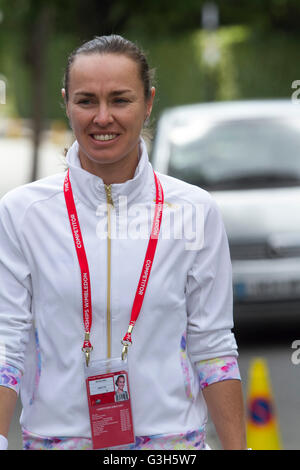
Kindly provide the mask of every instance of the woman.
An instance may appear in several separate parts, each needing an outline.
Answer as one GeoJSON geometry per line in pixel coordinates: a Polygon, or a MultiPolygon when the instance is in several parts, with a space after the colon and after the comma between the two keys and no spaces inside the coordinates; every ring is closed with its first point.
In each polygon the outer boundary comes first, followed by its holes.
{"type": "Polygon", "coordinates": [[[25,449],[92,449],[91,434],[82,363],[85,355],[87,367],[90,360],[120,357],[124,343],[123,353],[128,353],[129,376],[136,441],[129,449],[204,449],[208,407],[224,449],[246,449],[241,385],[237,362],[237,347],[232,331],[231,267],[226,236],[217,206],[206,191],[167,176],[154,174],[148,159],[146,146],[141,136],[143,124],[150,116],[155,94],[148,65],[144,55],[134,44],[118,36],[97,37],[79,48],[69,57],[62,94],[65,101],[67,115],[76,138],[67,155],[68,173],[51,176],[9,192],[0,203],[0,276],[2,287],[0,297],[0,340],[2,344],[0,360],[0,429],[2,448],[7,447],[6,439],[18,392],[21,386],[23,410],[21,420],[25,449]],[[185,234],[178,238],[178,229],[197,225],[199,213],[203,226],[202,244],[190,250],[185,234]],[[151,263],[145,262],[152,221],[158,221],[151,263]],[[140,295],[143,300],[136,323],[132,322],[125,336],[135,299],[140,295]],[[84,246],[90,276],[83,278],[79,251],[84,246]],[[77,217],[70,215],[68,198],[71,192],[77,217]],[[83,318],[82,308],[92,304],[92,315],[83,318]],[[182,207],[188,208],[180,218],[182,207]]]}

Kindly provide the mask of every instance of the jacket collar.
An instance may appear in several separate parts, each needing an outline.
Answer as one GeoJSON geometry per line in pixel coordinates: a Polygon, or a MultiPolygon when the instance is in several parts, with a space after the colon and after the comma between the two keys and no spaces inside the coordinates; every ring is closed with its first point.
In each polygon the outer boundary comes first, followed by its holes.
{"type": "MultiPolygon", "coordinates": [[[[77,199],[95,209],[102,203],[107,201],[104,181],[99,177],[90,173],[82,168],[78,153],[79,145],[76,140],[68,151],[66,158],[67,164],[70,171],[70,178],[75,200],[77,199]]],[[[146,196],[147,200],[155,198],[155,188],[152,167],[149,161],[146,145],[141,137],[139,146],[140,152],[139,162],[133,178],[123,183],[111,185],[111,195],[115,206],[118,206],[119,196],[126,196],[128,204],[141,202],[146,196]]]]}

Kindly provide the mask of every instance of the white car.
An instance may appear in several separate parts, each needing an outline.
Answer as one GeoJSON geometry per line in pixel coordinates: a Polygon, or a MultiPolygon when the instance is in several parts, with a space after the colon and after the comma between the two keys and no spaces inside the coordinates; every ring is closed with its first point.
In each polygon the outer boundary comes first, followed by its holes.
{"type": "Polygon", "coordinates": [[[290,100],[254,100],[188,105],[166,110],[159,120],[151,158],[155,169],[201,187],[211,193],[221,210],[229,241],[233,270],[234,308],[236,320],[257,314],[263,317],[292,314],[300,315],[300,106],[290,100]]]}

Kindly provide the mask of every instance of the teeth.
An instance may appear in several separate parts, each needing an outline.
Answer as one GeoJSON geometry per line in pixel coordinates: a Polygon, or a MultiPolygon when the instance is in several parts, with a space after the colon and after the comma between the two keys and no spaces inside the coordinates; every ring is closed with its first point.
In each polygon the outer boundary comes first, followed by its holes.
{"type": "Polygon", "coordinates": [[[93,136],[95,140],[104,141],[111,140],[115,138],[116,136],[116,134],[107,134],[105,135],[93,135],[93,136]]]}

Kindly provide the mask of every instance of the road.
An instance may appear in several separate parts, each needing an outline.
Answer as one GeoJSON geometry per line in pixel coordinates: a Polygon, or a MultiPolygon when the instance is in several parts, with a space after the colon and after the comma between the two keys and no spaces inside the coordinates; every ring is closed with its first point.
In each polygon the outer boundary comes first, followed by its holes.
{"type": "MultiPolygon", "coordinates": [[[[1,180],[0,183],[0,197],[10,190],[17,186],[27,183],[30,177],[32,153],[32,142],[27,138],[21,137],[19,138],[0,138],[0,150],[1,148],[0,169],[1,180]]],[[[45,137],[40,148],[40,155],[38,169],[38,179],[48,175],[63,171],[65,163],[63,153],[64,147],[70,143],[70,137],[68,133],[66,136],[56,141],[45,137]]]]}
{"type": "MultiPolygon", "coordinates": [[[[268,369],[271,384],[277,422],[279,427],[279,432],[283,449],[288,450],[300,450],[299,428],[300,400],[300,365],[292,363],[292,354],[296,351],[291,346],[294,340],[300,339],[300,320],[285,322],[283,311],[282,319],[274,321],[271,317],[264,322],[253,324],[246,324],[236,330],[236,335],[239,347],[239,363],[240,371],[243,383],[244,397],[246,402],[248,395],[248,382],[249,367],[252,359],[259,358],[263,358],[266,362],[268,369]]],[[[220,446],[212,425],[210,424],[208,440],[213,448],[220,448],[220,446]]]]}

